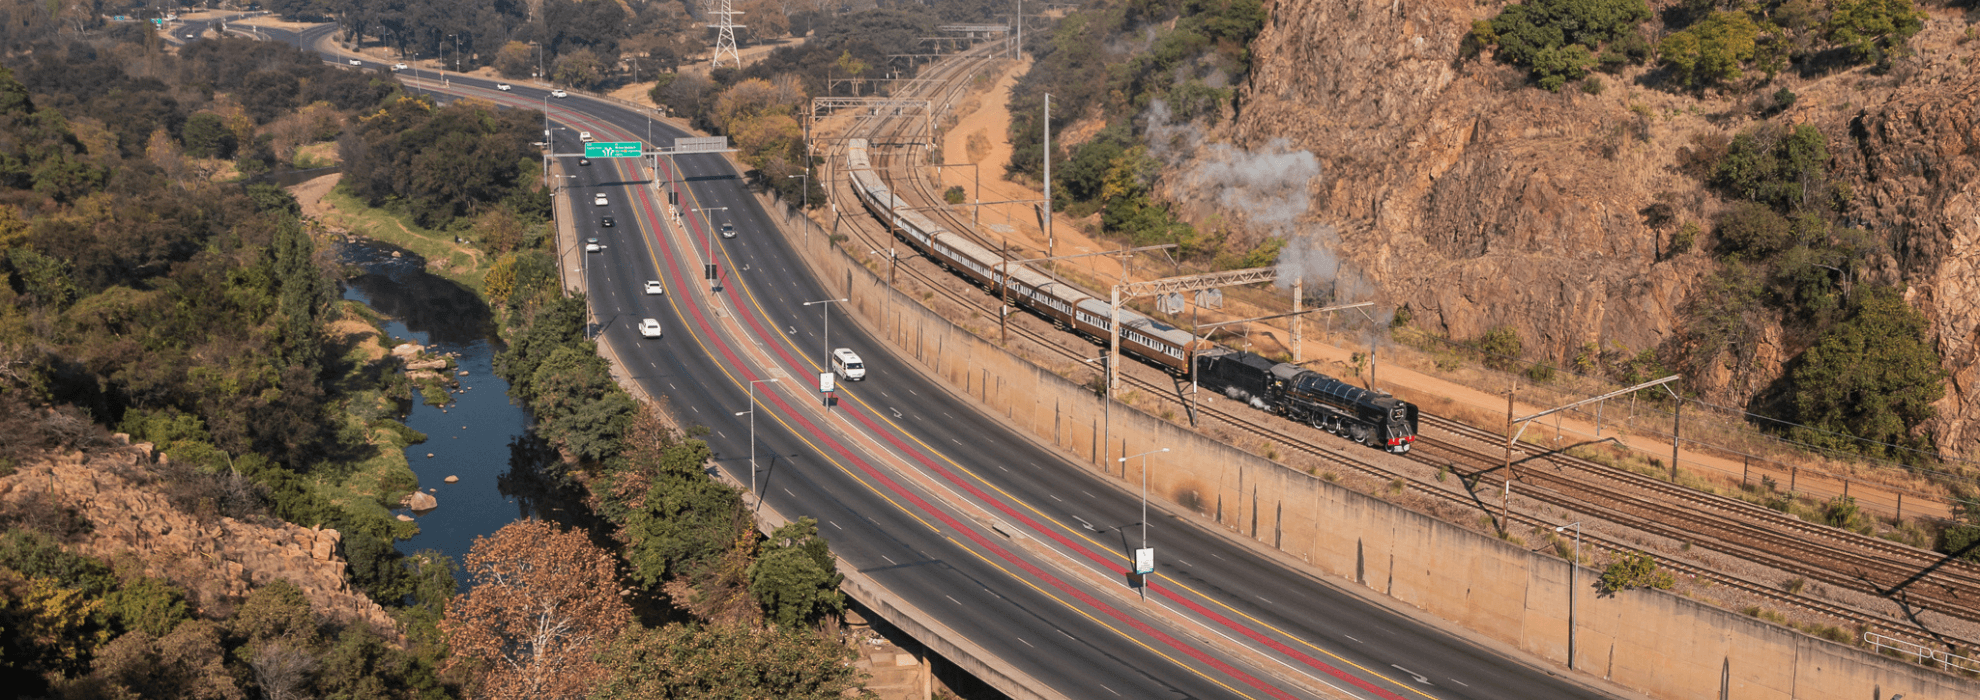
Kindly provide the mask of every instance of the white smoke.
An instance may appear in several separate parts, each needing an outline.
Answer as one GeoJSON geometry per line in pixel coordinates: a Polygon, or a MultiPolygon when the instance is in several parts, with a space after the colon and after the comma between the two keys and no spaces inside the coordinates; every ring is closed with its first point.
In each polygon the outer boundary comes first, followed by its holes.
{"type": "Polygon", "coordinates": [[[1151,155],[1185,172],[1182,181],[1188,191],[1209,194],[1221,208],[1240,216],[1248,223],[1279,233],[1306,213],[1310,206],[1309,188],[1322,174],[1318,159],[1309,151],[1293,149],[1290,139],[1277,138],[1254,150],[1223,143],[1205,144],[1202,134],[1193,123],[1174,123],[1167,103],[1155,99],[1144,114],[1151,155]]]}

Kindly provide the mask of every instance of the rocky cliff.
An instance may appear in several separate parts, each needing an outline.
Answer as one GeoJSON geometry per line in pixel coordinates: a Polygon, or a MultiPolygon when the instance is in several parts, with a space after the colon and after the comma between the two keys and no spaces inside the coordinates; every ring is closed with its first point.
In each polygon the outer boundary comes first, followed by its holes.
{"type": "MultiPolygon", "coordinates": [[[[1505,3],[1452,0],[1275,0],[1267,25],[1252,46],[1255,63],[1228,137],[1250,148],[1284,137],[1317,156],[1323,173],[1308,188],[1314,202],[1302,226],[1338,228],[1336,252],[1345,267],[1359,270],[1383,302],[1410,305],[1420,323],[1457,338],[1474,338],[1499,324],[1516,327],[1530,354],[1563,362],[1589,342],[1608,348],[1675,348],[1688,296],[1716,264],[1702,252],[1671,256],[1643,212],[1658,201],[1672,205],[1677,220],[1704,223],[1724,204],[1681,170],[1684,151],[1701,135],[1734,133],[1755,123],[1751,94],[1701,96],[1656,86],[1644,68],[1609,77],[1599,95],[1570,86],[1555,94],[1532,88],[1521,71],[1485,60],[1460,60],[1459,43],[1473,20],[1491,18],[1505,3]]],[[[1773,120],[1814,124],[1829,137],[1836,171],[1860,193],[1850,217],[1893,242],[1890,255],[1873,263],[1875,281],[1908,286],[1908,297],[1931,318],[1951,381],[1934,428],[1943,447],[1967,451],[1980,407],[1968,395],[1977,390],[1980,211],[1975,199],[1977,74],[1955,40],[1965,21],[1934,17],[1913,43],[1922,49],[1885,76],[1854,69],[1808,79],[1782,77],[1803,99],[1773,120]]],[[[1783,346],[1780,328],[1767,328],[1745,387],[1764,385],[1799,348],[1783,346]]],[[[1742,402],[1729,376],[1694,377],[1698,389],[1731,403],[1742,402]]]]}
{"type": "Polygon", "coordinates": [[[244,599],[255,588],[281,578],[294,584],[304,592],[319,616],[348,623],[366,622],[387,638],[402,641],[393,618],[380,606],[348,585],[337,530],[303,528],[289,523],[253,524],[222,516],[205,521],[172,505],[165,496],[143,486],[156,477],[149,469],[155,460],[168,459],[144,443],[124,449],[56,454],[0,478],[0,500],[16,502],[35,498],[39,507],[74,508],[91,525],[72,546],[81,553],[107,559],[135,555],[148,575],[168,580],[187,591],[189,601],[210,614],[244,599]]]}

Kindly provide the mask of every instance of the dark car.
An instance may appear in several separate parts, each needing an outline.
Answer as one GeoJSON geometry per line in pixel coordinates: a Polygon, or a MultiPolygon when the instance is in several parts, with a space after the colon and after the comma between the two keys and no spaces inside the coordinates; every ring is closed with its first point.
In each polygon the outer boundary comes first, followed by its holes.
{"type": "Polygon", "coordinates": [[[587,157],[581,157],[578,164],[581,166],[588,166],[592,163],[587,157]]]}
{"type": "Polygon", "coordinates": [[[614,217],[602,217],[601,224],[602,226],[607,228],[615,226],[615,222],[614,217]]]}

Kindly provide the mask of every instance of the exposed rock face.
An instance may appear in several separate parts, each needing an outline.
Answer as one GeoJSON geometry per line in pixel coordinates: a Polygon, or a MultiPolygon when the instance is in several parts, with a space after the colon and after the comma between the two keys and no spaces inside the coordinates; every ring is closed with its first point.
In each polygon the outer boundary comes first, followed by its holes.
{"type": "Polygon", "coordinates": [[[417,512],[423,512],[437,508],[437,499],[433,496],[424,492],[414,491],[407,497],[406,502],[408,507],[417,512]]]}
{"type": "Polygon", "coordinates": [[[55,456],[46,462],[21,466],[14,474],[0,478],[0,499],[14,500],[35,492],[83,512],[94,526],[75,547],[84,554],[106,558],[128,552],[142,561],[147,575],[166,579],[187,590],[190,601],[203,610],[227,606],[245,598],[252,589],[281,578],[299,587],[319,614],[338,621],[368,623],[388,638],[404,643],[391,617],[380,606],[347,584],[337,530],[301,527],[288,523],[266,526],[220,517],[207,523],[176,508],[163,496],[131,481],[150,464],[149,445],[142,448],[90,454],[74,453],[55,456]]]}
{"type": "MultiPolygon", "coordinates": [[[[1501,324],[1516,328],[1530,354],[1560,362],[1584,346],[1675,349],[1692,288],[1717,265],[1701,251],[1671,257],[1641,212],[1664,196],[1681,220],[1705,224],[1724,203],[1679,169],[1679,154],[1698,133],[1731,134],[1755,123],[1743,105],[1752,95],[1706,99],[1635,85],[1632,76],[1604,77],[1609,89],[1592,96],[1570,86],[1555,94],[1527,86],[1523,72],[1489,61],[1459,61],[1458,44],[1473,20],[1491,18],[1503,5],[1448,0],[1372,3],[1351,0],[1275,0],[1266,27],[1253,44],[1254,66],[1228,137],[1250,148],[1284,137],[1318,157],[1323,174],[1308,185],[1313,204],[1300,232],[1328,223],[1341,231],[1336,251],[1346,267],[1360,271],[1378,301],[1412,307],[1418,323],[1457,338],[1474,338],[1501,324]]],[[[1924,51],[1888,78],[1851,70],[1792,87],[1804,97],[1781,121],[1812,123],[1828,135],[1838,176],[1855,186],[1858,210],[1846,214],[1894,241],[1891,258],[1871,261],[1871,282],[1909,286],[1911,301],[1929,316],[1951,381],[1932,429],[1949,452],[1970,450],[1980,403],[1967,397],[1980,383],[1980,194],[1973,183],[1980,150],[1980,76],[1958,60],[1971,51],[1924,51]]],[[[1693,388],[1728,404],[1744,403],[1735,387],[1763,387],[1800,348],[1781,348],[1779,327],[1760,329],[1763,346],[1743,382],[1728,372],[1692,377],[1693,388]]],[[[1170,191],[1200,218],[1215,208],[1170,191]]],[[[1927,22],[1926,41],[1955,24],[1927,22]]],[[[1220,212],[1241,223],[1245,212],[1220,212]]]]}

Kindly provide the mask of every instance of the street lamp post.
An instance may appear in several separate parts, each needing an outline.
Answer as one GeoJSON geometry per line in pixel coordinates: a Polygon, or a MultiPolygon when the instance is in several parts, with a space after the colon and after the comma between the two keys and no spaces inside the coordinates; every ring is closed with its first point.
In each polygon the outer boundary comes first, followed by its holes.
{"type": "MultiPolygon", "coordinates": [[[[757,493],[756,480],[757,469],[756,460],[756,442],[754,426],[754,417],[758,407],[753,392],[755,384],[766,382],[778,382],[779,378],[768,378],[770,379],[753,380],[748,383],[751,410],[735,413],[739,416],[746,414],[750,415],[750,492],[753,496],[757,493]]],[[[757,496],[759,505],[761,495],[757,496]]]]}
{"type": "MultiPolygon", "coordinates": [[[[1150,455],[1168,452],[1169,448],[1166,447],[1135,455],[1119,458],[1119,462],[1123,464],[1125,470],[1125,462],[1136,457],[1143,458],[1141,477],[1142,484],[1141,509],[1142,550],[1148,549],[1147,525],[1147,462],[1145,458],[1150,455]]],[[[1145,602],[1147,584],[1144,578],[1141,588],[1141,597],[1145,602]]]]}
{"type": "Polygon", "coordinates": [[[1576,575],[1579,566],[1581,535],[1581,524],[1579,520],[1567,525],[1556,527],[1555,532],[1560,533],[1571,526],[1575,531],[1574,561],[1570,562],[1570,602],[1568,636],[1568,665],[1570,669],[1576,669],[1575,656],[1575,623],[1574,618],[1577,586],[1576,575]]]}
{"type": "Polygon", "coordinates": [[[829,356],[830,349],[829,336],[829,312],[830,304],[835,302],[842,303],[847,302],[848,298],[837,298],[805,302],[802,306],[809,306],[819,304],[824,304],[824,341],[823,352],[821,356],[821,368],[828,367],[830,363],[829,356]]]}

